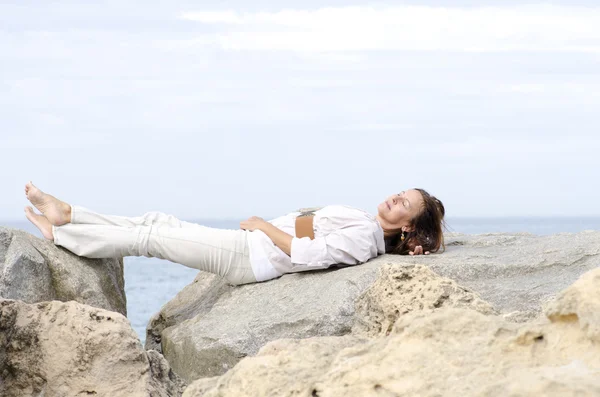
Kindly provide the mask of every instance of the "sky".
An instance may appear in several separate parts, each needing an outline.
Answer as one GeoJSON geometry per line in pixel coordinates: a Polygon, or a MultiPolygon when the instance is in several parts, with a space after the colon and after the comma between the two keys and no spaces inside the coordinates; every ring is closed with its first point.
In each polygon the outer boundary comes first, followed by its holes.
{"type": "Polygon", "coordinates": [[[161,211],[187,219],[244,219],[253,215],[269,219],[303,207],[343,203],[376,213],[378,205],[390,195],[414,187],[422,187],[443,201],[449,217],[551,216],[599,216],[600,191],[597,174],[600,164],[600,4],[594,1],[570,1],[523,4],[516,1],[297,1],[281,0],[198,2],[117,1],[93,2],[0,1],[0,163],[4,172],[0,186],[0,220],[24,220],[24,185],[29,179],[42,189],[70,203],[111,214],[136,216],[149,211],[161,211]]]}

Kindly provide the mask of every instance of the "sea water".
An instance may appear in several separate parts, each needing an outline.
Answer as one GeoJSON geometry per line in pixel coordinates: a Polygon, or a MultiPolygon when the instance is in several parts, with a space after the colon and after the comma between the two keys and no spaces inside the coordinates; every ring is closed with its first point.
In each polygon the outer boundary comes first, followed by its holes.
{"type": "MultiPolygon", "coordinates": [[[[124,261],[125,290],[127,298],[127,311],[129,320],[144,344],[146,326],[151,316],[159,311],[161,307],[171,299],[188,284],[192,282],[198,271],[184,266],[155,258],[135,257],[126,257],[124,261]]],[[[453,232],[472,234],[503,232],[527,232],[539,235],[545,235],[566,232],[579,232],[585,230],[600,230],[600,217],[553,217],[551,218],[504,217],[502,218],[451,218],[447,221],[448,231],[453,232]]],[[[227,229],[238,229],[240,220],[197,220],[192,221],[206,226],[227,229]]],[[[0,222],[1,225],[25,230],[41,238],[38,230],[28,222],[0,222]]]]}

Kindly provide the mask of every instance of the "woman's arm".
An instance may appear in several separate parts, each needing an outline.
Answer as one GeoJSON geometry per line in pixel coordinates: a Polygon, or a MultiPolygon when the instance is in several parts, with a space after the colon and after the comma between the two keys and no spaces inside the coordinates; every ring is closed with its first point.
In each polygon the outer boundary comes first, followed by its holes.
{"type": "MultiPolygon", "coordinates": [[[[292,242],[294,241],[294,236],[286,233],[272,224],[259,217],[254,216],[245,221],[240,222],[240,227],[245,230],[260,230],[266,234],[273,242],[278,247],[289,256],[291,257],[292,242]]],[[[373,256],[370,245],[366,245],[362,247],[350,241],[345,243],[341,242],[341,246],[345,247],[340,254],[341,255],[339,259],[343,259],[344,254],[349,255],[360,262],[364,262],[373,256]],[[346,252],[349,248],[353,251],[351,253],[346,252]]],[[[296,239],[298,244],[302,241],[300,254],[296,253],[296,259],[303,257],[302,251],[308,251],[308,246],[317,245],[324,242],[315,240],[305,241],[301,239],[296,239]]],[[[429,251],[423,253],[423,248],[419,245],[409,252],[410,255],[419,255],[423,254],[428,255],[429,251]]],[[[336,239],[335,232],[333,238],[329,238],[329,243],[335,242],[336,239]]],[[[304,263],[315,262],[307,259],[304,256],[305,261],[297,263],[304,263]]],[[[323,252],[322,246],[317,246],[317,252],[323,252]]],[[[361,233],[350,239],[360,239],[361,233]]],[[[316,262],[320,265],[322,264],[317,257],[316,262]]],[[[330,264],[324,264],[325,268],[330,264]]],[[[334,259],[338,257],[331,255],[334,259]]],[[[310,266],[315,266],[314,263],[310,266]]],[[[322,238],[317,240],[324,240],[322,238]]]]}
{"type": "Polygon", "coordinates": [[[259,217],[253,216],[247,220],[240,222],[240,226],[242,229],[251,231],[260,230],[266,234],[273,242],[277,246],[289,256],[291,256],[291,245],[293,237],[292,235],[286,233],[272,224],[259,217]]]}
{"type": "Polygon", "coordinates": [[[274,243],[278,247],[283,251],[289,256],[291,256],[291,245],[293,237],[289,234],[286,233],[269,222],[265,222],[259,226],[258,229],[265,233],[274,243]]]}

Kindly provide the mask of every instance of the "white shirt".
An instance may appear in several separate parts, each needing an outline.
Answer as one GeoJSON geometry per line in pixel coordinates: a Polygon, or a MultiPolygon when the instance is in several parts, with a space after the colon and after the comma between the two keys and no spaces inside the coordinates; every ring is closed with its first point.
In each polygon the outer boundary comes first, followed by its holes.
{"type": "Polygon", "coordinates": [[[384,231],[375,217],[365,211],[345,205],[330,205],[316,211],[313,221],[314,233],[314,241],[307,237],[299,238],[295,237],[295,219],[301,212],[293,212],[269,221],[268,222],[285,232],[293,236],[291,247],[291,257],[282,251],[264,232],[257,230],[248,233],[249,255],[253,271],[257,281],[263,281],[278,277],[285,273],[289,273],[319,269],[325,269],[336,264],[354,265],[363,263],[385,252],[384,231]]]}

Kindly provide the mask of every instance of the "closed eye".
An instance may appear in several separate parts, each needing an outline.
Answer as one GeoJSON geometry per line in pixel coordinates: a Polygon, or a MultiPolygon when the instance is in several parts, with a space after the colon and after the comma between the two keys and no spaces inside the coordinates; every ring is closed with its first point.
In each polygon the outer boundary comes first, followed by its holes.
{"type": "MultiPolygon", "coordinates": [[[[410,204],[409,200],[404,197],[403,202],[403,206],[408,209],[410,208],[410,204]]],[[[402,192],[397,195],[399,196],[405,196],[405,191],[402,191],[402,192]]]]}

